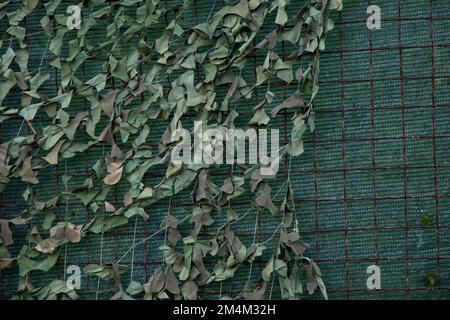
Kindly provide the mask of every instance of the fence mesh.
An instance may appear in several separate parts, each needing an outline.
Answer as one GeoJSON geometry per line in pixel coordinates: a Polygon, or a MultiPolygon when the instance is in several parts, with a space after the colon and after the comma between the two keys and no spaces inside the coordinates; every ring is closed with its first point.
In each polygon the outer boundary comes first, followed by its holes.
{"type": "MultiPolygon", "coordinates": [[[[293,185],[300,232],[304,241],[312,245],[307,253],[319,263],[330,299],[450,299],[450,133],[448,129],[450,121],[450,3],[445,0],[367,1],[345,0],[343,12],[331,16],[337,25],[327,38],[327,48],[321,55],[320,91],[315,103],[316,131],[305,136],[305,154],[292,160],[290,175],[293,185]],[[371,3],[381,7],[381,30],[370,31],[366,24],[366,9],[371,3]],[[378,264],[381,271],[381,290],[367,290],[367,267],[378,264]],[[439,278],[437,286],[430,288],[425,285],[425,275],[431,272],[439,278]],[[424,227],[422,221],[425,216],[431,218],[431,226],[424,227]]],[[[101,235],[89,235],[87,239],[64,249],[56,268],[48,273],[33,273],[33,284],[45,284],[55,278],[64,279],[67,266],[116,261],[133,243],[147,237],[157,230],[168,210],[180,218],[190,209],[190,195],[187,191],[149,207],[150,218],[145,224],[141,220],[112,232],[101,235]]],[[[65,187],[61,178],[65,174],[72,175],[71,188],[89,174],[94,160],[105,151],[99,148],[40,172],[39,192],[46,198],[62,193],[65,187]]],[[[162,262],[161,252],[157,248],[165,241],[162,233],[150,239],[121,262],[133,266],[127,277],[144,283],[162,262]]],[[[27,17],[27,42],[30,48],[30,62],[33,69],[48,65],[53,56],[45,50],[47,38],[40,31],[39,19],[42,15],[37,12],[27,17]]],[[[276,218],[251,212],[235,231],[245,244],[251,244],[255,229],[258,241],[269,239],[279,223],[276,218]]],[[[21,196],[26,186],[18,180],[8,186],[1,196],[0,217],[7,218],[16,217],[26,205],[21,196]]],[[[235,295],[242,290],[247,274],[238,273],[233,279],[201,288],[200,297],[217,298],[223,295],[235,295]]],[[[82,278],[81,299],[110,298],[115,292],[113,285],[93,278],[82,278]]],[[[224,2],[218,0],[197,0],[185,15],[186,21],[204,21],[214,6],[217,11],[224,2]]],[[[76,202],[59,206],[58,216],[70,215],[74,221],[85,222],[95,214],[89,209],[76,202]]],[[[18,286],[17,269],[1,273],[0,298],[9,298],[18,286]]],[[[21,118],[1,127],[2,141],[10,140],[20,131],[21,118]]],[[[10,250],[16,255],[24,244],[27,226],[14,229],[24,240],[17,239],[10,250]]],[[[252,114],[244,112],[258,101],[257,95],[254,100],[237,108],[242,117],[237,121],[246,124],[252,114]]],[[[275,192],[286,179],[288,165],[284,163],[276,180],[270,182],[275,192]]],[[[287,137],[290,114],[286,112],[284,118],[272,125],[280,129],[282,137],[287,137]]],[[[296,88],[275,84],[272,90],[282,99],[296,88]]],[[[249,210],[251,197],[237,199],[236,207],[241,214],[249,210]]],[[[82,67],[87,80],[100,66],[102,61],[82,67]]],[[[55,93],[59,74],[55,73],[43,89],[55,93]]],[[[164,174],[163,168],[146,173],[148,184],[164,174]]],[[[74,113],[87,107],[80,98],[71,104],[74,113]]],[[[105,31],[99,26],[90,35],[93,40],[102,38],[105,31]]],[[[264,267],[262,260],[255,262],[255,275],[264,267]]],[[[115,202],[123,191],[119,185],[111,202],[115,202]]],[[[161,30],[149,30],[148,37],[156,36],[161,30]]],[[[224,167],[219,176],[226,176],[231,168],[224,167]]],[[[37,118],[35,126],[45,125],[45,120],[37,118]]],[[[276,298],[279,291],[275,283],[272,298],[276,298]]],[[[0,34],[5,31],[6,22],[1,22],[0,34]]],[[[166,0],[166,5],[170,7],[178,1],[166,0]]],[[[151,129],[160,133],[164,124],[151,129]]],[[[302,0],[292,0],[292,9],[302,0]]],[[[8,105],[16,98],[7,96],[8,105]]],[[[320,299],[319,294],[304,298],[320,299]]],[[[252,78],[253,70],[248,70],[248,77],[252,78]]],[[[254,56],[255,64],[261,57],[254,56]]]]}

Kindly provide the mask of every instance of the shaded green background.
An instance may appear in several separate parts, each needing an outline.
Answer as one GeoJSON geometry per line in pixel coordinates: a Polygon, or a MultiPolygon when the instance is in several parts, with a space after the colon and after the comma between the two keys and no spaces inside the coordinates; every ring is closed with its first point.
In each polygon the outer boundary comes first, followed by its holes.
{"type": "MultiPolygon", "coordinates": [[[[450,3],[446,1],[401,1],[401,5],[392,0],[370,1],[381,7],[382,19],[381,30],[369,31],[366,25],[368,1],[346,0],[341,14],[332,14],[337,26],[327,37],[327,47],[321,58],[320,92],[315,103],[317,114],[315,134],[307,133],[305,140],[305,154],[292,161],[291,172],[300,231],[304,240],[312,246],[306,253],[319,263],[331,299],[401,299],[405,298],[448,299],[450,295],[450,151],[450,137],[448,126],[450,119],[449,91],[450,87],[450,3]],[[370,291],[366,289],[367,267],[373,264],[380,265],[382,290],[370,291]],[[440,279],[440,285],[433,289],[425,288],[424,277],[427,272],[434,272],[440,279]],[[432,226],[424,229],[420,223],[424,215],[432,216],[432,226]]],[[[64,266],[94,263],[114,261],[124,253],[133,242],[134,219],[128,226],[104,235],[91,235],[80,243],[67,248],[67,254],[62,253],[57,268],[49,273],[33,273],[33,282],[36,286],[64,276],[64,266]]],[[[41,184],[36,188],[45,199],[64,190],[60,175],[66,172],[74,176],[71,187],[80,182],[88,169],[103,152],[102,148],[90,149],[84,157],[76,157],[44,171],[39,177],[41,184]]],[[[149,278],[153,270],[161,265],[162,257],[157,248],[164,240],[162,235],[154,238],[135,250],[133,279],[141,282],[149,278]]],[[[251,244],[256,220],[258,241],[263,241],[271,236],[279,222],[279,218],[265,214],[257,220],[254,209],[235,230],[246,245],[251,244]]],[[[21,195],[25,187],[19,180],[13,180],[2,195],[0,216],[7,218],[16,216],[26,207],[21,195]]],[[[248,275],[248,268],[221,286],[217,283],[202,289],[199,296],[207,298],[239,294],[248,275]]],[[[145,223],[138,221],[136,241],[157,230],[168,209],[168,199],[146,209],[151,218],[145,223]]],[[[51,54],[44,52],[46,36],[38,33],[27,37],[30,53],[30,70],[37,68],[44,53],[44,66],[51,60],[51,54]]],[[[205,21],[215,1],[208,0],[195,3],[185,17],[187,24],[205,21]]],[[[17,286],[17,269],[11,269],[1,276],[0,297],[9,298],[17,286]]],[[[174,197],[173,214],[183,216],[191,209],[189,191],[174,197]]],[[[85,221],[95,214],[75,201],[68,206],[76,221],[85,221]]],[[[97,280],[83,278],[80,295],[82,299],[96,298],[97,280]]],[[[245,125],[251,117],[250,109],[258,101],[256,97],[235,107],[241,115],[238,125],[245,125]]],[[[7,140],[16,135],[22,120],[16,119],[2,124],[2,140],[7,140]]],[[[27,18],[27,34],[40,31],[39,20],[43,13],[37,11],[27,18]]],[[[15,242],[10,251],[16,255],[24,243],[25,228],[15,228],[15,242]]],[[[111,284],[100,281],[99,298],[109,298],[115,292],[111,284]]],[[[236,200],[235,209],[240,213],[246,212],[251,198],[247,195],[236,200]]],[[[273,90],[280,101],[296,88],[273,85],[273,90]]],[[[87,80],[101,67],[101,62],[88,62],[84,71],[87,80]]],[[[275,193],[286,177],[283,164],[277,179],[270,183],[275,193]]],[[[163,167],[146,174],[146,183],[154,183],[163,172],[163,167]]],[[[54,94],[56,73],[46,82],[43,90],[54,94]]],[[[74,113],[84,109],[83,101],[78,98],[70,105],[74,113]]],[[[96,32],[88,32],[92,40],[104,38],[104,30],[99,26],[96,32]]],[[[164,124],[152,125],[153,137],[159,137],[164,124]]],[[[224,167],[216,174],[219,182],[225,178],[230,168],[224,167]]],[[[17,102],[19,97],[10,94],[5,101],[9,106],[17,102]]],[[[282,116],[271,125],[285,131],[282,116]]],[[[118,185],[116,194],[119,200],[127,185],[118,185]]],[[[304,2],[291,0],[291,13],[304,2]]],[[[256,262],[253,273],[254,278],[264,265],[256,262]]],[[[244,76],[250,83],[254,71],[249,69],[244,76]]],[[[149,30],[148,38],[156,36],[160,30],[149,30]]],[[[59,206],[59,216],[65,216],[65,206],[59,206]]],[[[219,9],[223,2],[217,0],[214,11],[219,9]]],[[[0,32],[4,32],[7,21],[2,21],[0,32]]],[[[277,298],[277,288],[275,284],[272,297],[277,298]]],[[[321,298],[318,294],[304,298],[321,298]]],[[[168,1],[169,7],[177,1],[168,1]]],[[[123,261],[129,264],[131,256],[123,261]]],[[[65,4],[57,10],[63,12],[65,4]]],[[[264,57],[256,57],[257,63],[264,57]]],[[[129,277],[123,280],[125,287],[129,277]]],[[[40,125],[38,118],[33,124],[40,125]]]]}

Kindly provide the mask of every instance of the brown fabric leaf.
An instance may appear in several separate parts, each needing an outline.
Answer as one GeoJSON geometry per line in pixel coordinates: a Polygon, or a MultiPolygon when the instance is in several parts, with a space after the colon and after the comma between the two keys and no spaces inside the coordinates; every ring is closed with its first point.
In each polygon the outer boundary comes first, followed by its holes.
{"type": "Polygon", "coordinates": [[[103,181],[104,181],[105,184],[109,185],[113,185],[117,184],[120,180],[122,176],[123,172],[123,167],[121,167],[106,176],[103,181]]]}
{"type": "Polygon", "coordinates": [[[302,80],[303,76],[303,70],[301,67],[297,69],[295,73],[295,77],[298,82],[300,82],[302,80]]]}
{"type": "Polygon", "coordinates": [[[6,246],[13,244],[12,232],[9,225],[9,220],[1,219],[0,218],[0,223],[1,231],[0,235],[3,241],[6,246]]]}
{"type": "Polygon", "coordinates": [[[200,276],[199,280],[198,278],[198,283],[200,284],[204,283],[209,279],[211,275],[208,271],[204,265],[203,261],[203,257],[201,249],[194,247],[193,250],[193,256],[192,260],[194,263],[199,272],[200,276]]]}
{"type": "Polygon", "coordinates": [[[293,93],[293,95],[288,98],[283,102],[275,108],[272,111],[270,116],[275,117],[281,110],[295,108],[301,109],[301,108],[305,107],[305,105],[302,97],[300,92],[298,91],[297,91],[293,93]]]}
{"type": "Polygon", "coordinates": [[[195,283],[195,282],[190,280],[184,283],[181,289],[181,292],[183,296],[186,300],[195,300],[197,299],[198,287],[195,283]]]}
{"type": "Polygon", "coordinates": [[[181,233],[176,229],[172,228],[168,228],[168,240],[174,247],[177,243],[182,237],[181,233]]]}
{"type": "Polygon", "coordinates": [[[166,274],[166,288],[170,293],[175,294],[175,295],[180,294],[179,282],[172,269],[169,269],[167,273],[166,274]]]}
{"type": "Polygon", "coordinates": [[[63,239],[65,236],[65,226],[56,226],[51,229],[50,233],[52,236],[53,237],[59,240],[63,239]]]}
{"type": "Polygon", "coordinates": [[[118,264],[114,263],[112,265],[113,273],[113,277],[116,287],[118,287],[120,290],[122,287],[122,285],[120,279],[120,274],[121,272],[120,267],[122,267],[118,264]]]}
{"type": "Polygon", "coordinates": [[[32,165],[31,160],[32,162],[32,157],[28,157],[23,161],[23,165],[21,170],[19,174],[22,179],[22,181],[27,182],[34,184],[40,183],[36,176],[32,169],[32,165]]]}
{"type": "Polygon", "coordinates": [[[178,273],[182,271],[184,265],[183,262],[183,255],[181,253],[177,253],[177,257],[175,263],[173,264],[173,268],[174,272],[178,273]]]}
{"type": "Polygon", "coordinates": [[[12,259],[0,259],[0,271],[8,269],[12,267],[14,263],[14,260],[12,259]]]}
{"type": "Polygon", "coordinates": [[[43,241],[36,246],[35,247],[36,250],[43,253],[53,253],[57,247],[59,240],[58,240],[54,238],[48,238],[43,241]]]}
{"type": "Polygon", "coordinates": [[[80,230],[76,228],[73,224],[70,224],[66,226],[65,231],[65,238],[71,242],[74,243],[80,242],[81,238],[81,234],[80,230]]]}
{"type": "Polygon", "coordinates": [[[124,204],[126,207],[130,206],[133,202],[133,198],[131,194],[131,193],[128,192],[124,194],[124,204]]]}
{"type": "Polygon", "coordinates": [[[270,193],[271,193],[271,189],[269,185],[267,183],[263,183],[260,192],[257,197],[256,196],[255,202],[257,206],[265,208],[269,210],[272,214],[276,214],[278,212],[278,208],[273,204],[270,193]]]}
{"type": "Polygon", "coordinates": [[[47,155],[48,156],[44,157],[42,158],[47,161],[50,164],[58,164],[59,151],[66,140],[63,139],[59,141],[47,155]]]}
{"type": "Polygon", "coordinates": [[[112,132],[112,123],[111,123],[107,125],[102,132],[99,137],[99,141],[104,141],[110,144],[111,145],[115,144],[115,143],[112,132]]]}
{"type": "Polygon", "coordinates": [[[257,286],[253,291],[244,293],[244,296],[246,300],[263,300],[267,289],[267,282],[263,281],[263,283],[257,286]]]}
{"type": "Polygon", "coordinates": [[[165,277],[164,273],[162,269],[160,269],[156,271],[150,280],[151,281],[150,284],[149,289],[151,293],[157,293],[161,291],[163,289],[165,281],[165,277]]]}
{"type": "Polygon", "coordinates": [[[231,99],[234,95],[239,84],[239,78],[240,77],[236,76],[233,81],[233,82],[228,91],[225,99],[227,100],[231,99]]]}
{"type": "Polygon", "coordinates": [[[298,242],[294,242],[294,243],[287,244],[293,251],[296,255],[300,255],[304,253],[309,247],[309,246],[303,243],[298,242]]]}
{"type": "Polygon", "coordinates": [[[102,109],[105,113],[110,119],[113,117],[114,113],[114,105],[117,94],[121,91],[117,89],[116,90],[112,90],[100,101],[100,105],[102,109]]]}
{"type": "Polygon", "coordinates": [[[115,209],[114,205],[107,201],[105,201],[105,208],[106,212],[114,212],[116,211],[116,207],[115,209]]]}
{"type": "Polygon", "coordinates": [[[233,183],[231,178],[227,178],[224,182],[224,184],[221,188],[220,190],[225,193],[230,194],[233,192],[234,188],[233,183]]]}
{"type": "Polygon", "coordinates": [[[277,41],[277,30],[274,30],[265,37],[266,38],[256,45],[256,48],[261,49],[266,49],[271,50],[275,48],[277,41]]]}
{"type": "Polygon", "coordinates": [[[176,229],[179,223],[179,219],[174,216],[175,215],[169,214],[165,217],[164,222],[165,225],[170,227],[176,229]]]}
{"type": "Polygon", "coordinates": [[[65,129],[66,136],[67,136],[70,141],[72,141],[76,132],[77,129],[82,121],[89,115],[88,112],[80,112],[82,113],[78,113],[73,120],[65,129]]]}
{"type": "Polygon", "coordinates": [[[207,172],[203,169],[199,174],[197,179],[198,181],[197,186],[194,192],[194,199],[195,201],[199,201],[203,199],[209,199],[209,193],[207,189],[207,172]]]}

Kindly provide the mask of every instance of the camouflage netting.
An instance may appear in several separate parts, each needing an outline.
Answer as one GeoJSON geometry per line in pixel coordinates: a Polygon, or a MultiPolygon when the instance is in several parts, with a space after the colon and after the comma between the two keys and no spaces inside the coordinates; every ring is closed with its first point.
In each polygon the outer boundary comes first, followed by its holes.
{"type": "Polygon", "coordinates": [[[385,298],[449,298],[450,240],[448,122],[450,5],[444,1],[378,1],[372,3],[346,0],[342,11],[340,0],[161,1],[7,1],[0,4],[1,56],[0,111],[1,131],[0,298],[186,298],[385,298]],[[194,119],[202,119],[205,127],[280,129],[280,168],[275,178],[261,178],[259,165],[170,165],[169,155],[179,142],[170,142],[170,133],[181,126],[192,129],[194,119]],[[381,29],[370,31],[366,25],[366,9],[371,3],[381,7],[381,29]],[[82,14],[81,29],[69,30],[67,7],[71,5],[79,5],[82,14]],[[367,289],[368,266],[380,266],[381,290],[367,289]],[[82,272],[79,290],[64,283],[79,266],[82,272]]]}

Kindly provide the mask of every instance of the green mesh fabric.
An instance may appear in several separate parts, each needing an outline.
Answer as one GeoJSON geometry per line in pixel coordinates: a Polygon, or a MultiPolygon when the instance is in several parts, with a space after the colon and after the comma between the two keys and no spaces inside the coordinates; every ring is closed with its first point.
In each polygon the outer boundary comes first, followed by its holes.
{"type": "MultiPolygon", "coordinates": [[[[305,154],[292,160],[290,177],[293,183],[299,227],[303,240],[312,246],[306,253],[319,263],[330,299],[450,299],[450,137],[449,133],[450,113],[449,95],[450,83],[450,2],[443,0],[414,0],[398,1],[384,0],[370,1],[381,8],[382,21],[380,30],[370,31],[366,25],[368,1],[345,0],[342,13],[332,15],[337,27],[327,36],[327,47],[321,56],[320,90],[315,105],[317,113],[316,132],[305,136],[305,154]],[[366,288],[367,268],[370,264],[381,267],[381,290],[371,291],[366,288]],[[433,272],[441,280],[435,288],[427,288],[423,280],[427,272],[433,272]],[[424,215],[431,215],[431,227],[424,228],[421,222],[424,215]]],[[[84,266],[89,263],[111,262],[117,260],[133,243],[134,220],[127,226],[103,235],[92,235],[62,252],[57,267],[48,273],[33,272],[33,285],[46,284],[56,278],[64,279],[64,270],[70,265],[84,266]]],[[[39,193],[48,198],[63,190],[62,174],[74,175],[70,187],[76,186],[104,151],[100,148],[43,171],[39,176],[39,193]]],[[[157,249],[164,241],[164,234],[152,238],[134,251],[133,280],[144,282],[162,263],[162,253],[157,249]]],[[[257,219],[253,210],[234,230],[245,244],[251,244],[256,224],[256,238],[260,241],[270,238],[280,220],[267,214],[257,219]]],[[[31,70],[51,61],[50,53],[44,51],[46,38],[40,31],[39,19],[43,13],[35,12],[26,19],[31,70]]],[[[2,195],[0,217],[7,218],[17,216],[26,206],[21,195],[26,186],[18,180],[11,182],[2,195]]],[[[202,298],[218,298],[222,295],[235,295],[241,291],[249,274],[238,272],[233,279],[203,287],[199,293],[202,298]]],[[[145,223],[138,220],[136,242],[157,230],[168,209],[168,201],[162,201],[148,208],[150,219],[145,223]]],[[[86,299],[109,298],[115,293],[113,284],[83,277],[80,298],[86,299]]],[[[185,15],[186,23],[205,20],[214,4],[217,10],[223,3],[218,0],[198,0],[185,15]]],[[[17,268],[5,271],[0,280],[0,298],[9,298],[18,285],[17,268]]],[[[81,224],[94,214],[79,203],[71,203],[67,210],[61,205],[58,215],[70,214],[81,224]]],[[[190,189],[173,198],[173,215],[182,216],[190,209],[190,189]]],[[[16,135],[22,121],[18,119],[1,126],[1,137],[4,142],[16,135]]],[[[236,125],[247,123],[251,114],[248,110],[256,104],[256,99],[240,103],[237,111],[242,113],[236,125]]],[[[15,256],[25,243],[26,226],[14,228],[15,233],[20,235],[9,250],[15,256]]],[[[275,192],[286,178],[286,165],[282,163],[277,179],[270,182],[275,192]]],[[[238,213],[244,213],[250,206],[251,199],[249,194],[238,199],[238,213]]],[[[96,74],[101,64],[90,63],[83,68],[87,79],[96,74]]],[[[279,86],[272,89],[280,98],[296,89],[288,86],[279,86]]],[[[163,174],[164,167],[146,174],[147,182],[154,181],[163,174]]],[[[58,74],[53,74],[43,90],[54,92],[58,74]]],[[[280,129],[282,138],[289,128],[281,118],[271,125],[280,129]]],[[[70,104],[73,112],[84,110],[84,102],[80,99],[70,104]]],[[[89,35],[94,39],[102,39],[105,30],[99,26],[89,35]]],[[[267,256],[253,267],[253,278],[263,269],[267,256]]],[[[159,138],[165,124],[151,127],[159,138]]],[[[148,37],[156,36],[163,29],[149,30],[148,37]]],[[[276,298],[279,292],[275,282],[271,298],[276,298]]],[[[8,105],[12,105],[19,98],[9,95],[8,105]]],[[[33,121],[34,126],[44,125],[44,118],[33,121]]],[[[124,190],[119,184],[115,192],[118,198],[124,190]]],[[[320,295],[304,295],[305,299],[319,299],[320,295]]],[[[0,32],[4,33],[7,21],[1,21],[0,32]]],[[[121,262],[131,265],[132,254],[121,262]]],[[[254,70],[246,70],[248,79],[252,77],[254,70]]],[[[224,166],[222,177],[230,169],[224,166]]],[[[170,7],[177,1],[166,1],[170,7]]],[[[127,284],[129,274],[122,280],[127,284]]],[[[68,5],[76,2],[64,1],[68,5]]]]}

